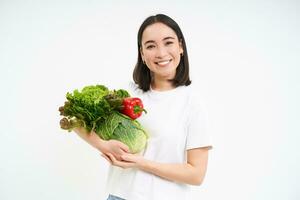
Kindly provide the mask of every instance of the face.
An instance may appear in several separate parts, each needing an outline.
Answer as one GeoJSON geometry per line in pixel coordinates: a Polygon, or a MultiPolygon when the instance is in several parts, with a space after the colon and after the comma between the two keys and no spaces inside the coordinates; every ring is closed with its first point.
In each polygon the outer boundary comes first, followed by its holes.
{"type": "Polygon", "coordinates": [[[154,79],[174,79],[176,72],[176,68],[178,67],[180,60],[180,55],[183,51],[182,45],[179,41],[175,32],[171,28],[166,25],[162,23],[155,23],[148,26],[144,31],[142,37],[142,42],[141,40],[142,45],[140,50],[142,58],[147,66],[150,70],[154,76],[154,79]]]}

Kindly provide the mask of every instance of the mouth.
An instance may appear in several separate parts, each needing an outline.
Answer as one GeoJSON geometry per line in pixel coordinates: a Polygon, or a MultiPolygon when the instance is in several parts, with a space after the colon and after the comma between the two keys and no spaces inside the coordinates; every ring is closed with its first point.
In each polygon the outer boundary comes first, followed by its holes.
{"type": "Polygon", "coordinates": [[[170,60],[165,60],[157,62],[154,63],[156,64],[163,67],[164,66],[168,65],[172,60],[173,59],[168,59],[170,60]]]}

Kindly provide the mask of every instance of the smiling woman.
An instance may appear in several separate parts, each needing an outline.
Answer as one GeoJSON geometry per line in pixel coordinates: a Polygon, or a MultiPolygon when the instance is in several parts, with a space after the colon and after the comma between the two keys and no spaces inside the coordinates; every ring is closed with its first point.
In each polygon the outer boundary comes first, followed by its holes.
{"type": "Polygon", "coordinates": [[[108,176],[107,187],[108,199],[142,200],[187,199],[188,185],[200,185],[205,177],[208,159],[208,151],[211,147],[209,136],[205,128],[206,122],[199,98],[193,90],[189,76],[189,67],[187,49],[183,35],[177,23],[167,15],[159,14],[147,18],[142,24],[138,33],[138,59],[133,74],[134,83],[129,88],[131,95],[141,98],[148,113],[138,119],[149,135],[148,143],[144,151],[138,155],[130,153],[126,145],[114,140],[105,141],[96,136],[93,132],[88,135],[81,130],[75,130],[80,136],[93,146],[101,151],[103,156],[111,165],[108,176]]]}
{"type": "MultiPolygon", "coordinates": [[[[162,23],[154,23],[156,24],[149,25],[144,31],[142,39],[142,45],[141,49],[140,49],[143,61],[148,67],[152,73],[152,74],[157,81],[162,80],[162,81],[166,79],[172,80],[175,76],[176,72],[176,68],[178,67],[180,61],[180,57],[183,52],[182,44],[177,37],[176,33],[170,28],[166,25],[162,23]]],[[[170,89],[173,86],[169,85],[169,86],[170,89]]]]}
{"type": "Polygon", "coordinates": [[[140,89],[147,92],[152,87],[160,90],[155,86],[161,81],[168,84],[168,87],[164,84],[160,85],[166,87],[160,89],[168,89],[182,85],[189,85],[191,82],[189,76],[189,66],[188,55],[184,37],[180,28],[174,20],[167,16],[158,14],[158,15],[147,18],[141,26],[138,33],[138,50],[139,50],[137,63],[134,70],[133,76],[135,83],[138,83],[140,89]]]}

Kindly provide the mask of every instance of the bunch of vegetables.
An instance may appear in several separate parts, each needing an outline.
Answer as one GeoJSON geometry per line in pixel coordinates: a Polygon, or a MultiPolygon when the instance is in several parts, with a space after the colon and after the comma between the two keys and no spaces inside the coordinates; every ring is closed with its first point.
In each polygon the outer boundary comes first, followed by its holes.
{"type": "Polygon", "coordinates": [[[139,98],[131,97],[127,91],[122,89],[116,90],[109,90],[105,85],[92,85],[84,87],[81,91],[75,90],[71,93],[67,93],[66,96],[67,101],[64,104],[64,106],[59,107],[60,115],[64,116],[60,121],[61,128],[70,131],[77,127],[84,127],[89,132],[93,131],[101,138],[105,140],[115,139],[121,141],[129,147],[131,153],[137,153],[144,149],[148,138],[147,134],[141,125],[136,119],[141,115],[144,110],[142,102],[139,98]]]}

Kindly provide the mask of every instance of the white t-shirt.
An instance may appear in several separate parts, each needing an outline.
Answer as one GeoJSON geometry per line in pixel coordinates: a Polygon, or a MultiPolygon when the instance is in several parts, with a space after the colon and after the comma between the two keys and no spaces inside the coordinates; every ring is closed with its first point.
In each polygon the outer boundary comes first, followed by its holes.
{"type": "MultiPolygon", "coordinates": [[[[148,114],[143,113],[138,120],[148,133],[149,137],[146,148],[142,153],[146,159],[163,163],[186,163],[186,150],[194,148],[211,146],[210,138],[205,128],[205,114],[201,109],[201,103],[192,86],[180,86],[174,89],[166,91],[158,91],[150,89],[149,91],[145,92],[137,88],[136,84],[132,83],[128,90],[132,96],[138,97],[142,99],[144,106],[148,114]]],[[[170,181],[159,177],[150,173],[135,169],[125,169],[114,166],[110,166],[107,182],[107,193],[129,200],[161,200],[166,199],[177,200],[185,200],[190,187],[186,184],[170,181]]]]}

